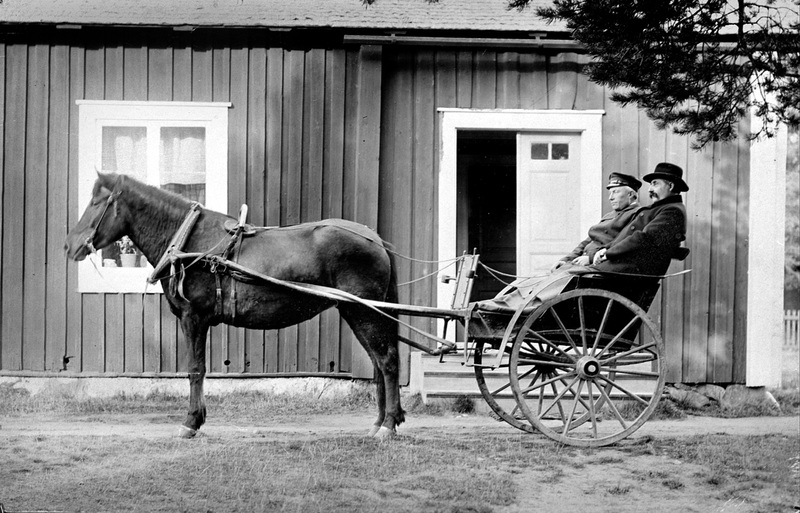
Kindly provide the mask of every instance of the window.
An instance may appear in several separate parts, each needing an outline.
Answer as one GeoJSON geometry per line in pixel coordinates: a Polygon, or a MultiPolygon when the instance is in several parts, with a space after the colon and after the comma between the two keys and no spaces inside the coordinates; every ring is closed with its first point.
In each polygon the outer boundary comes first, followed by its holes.
{"type": "MultiPolygon", "coordinates": [[[[146,183],[180,194],[213,210],[227,212],[227,113],[230,103],[145,102],[92,101],[79,100],[79,215],[90,201],[97,170],[126,174],[146,183]]],[[[124,240],[99,251],[79,264],[78,285],[79,292],[161,292],[160,284],[146,286],[146,279],[152,271],[152,265],[130,241],[124,240]]]]}
{"type": "Polygon", "coordinates": [[[531,144],[531,160],[569,160],[569,144],[561,143],[542,143],[539,142],[531,144]]]}

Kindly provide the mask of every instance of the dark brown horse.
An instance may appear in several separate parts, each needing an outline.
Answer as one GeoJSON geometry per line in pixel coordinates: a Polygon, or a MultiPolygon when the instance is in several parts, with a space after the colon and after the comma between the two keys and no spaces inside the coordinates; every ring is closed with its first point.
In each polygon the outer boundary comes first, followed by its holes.
{"type": "MultiPolygon", "coordinates": [[[[172,312],[177,316],[188,345],[190,393],[189,411],[182,427],[182,437],[193,437],[205,421],[206,411],[203,395],[206,337],[209,327],[221,323],[256,329],[278,329],[302,322],[333,306],[337,307],[372,360],[377,388],[378,417],[369,434],[383,438],[392,436],[405,417],[399,401],[397,325],[394,320],[358,302],[340,302],[267,283],[248,283],[232,278],[229,273],[212,274],[208,265],[186,265],[179,288],[168,278],[170,267],[158,276],[172,312]]],[[[258,230],[233,249],[237,263],[260,274],[284,280],[332,287],[368,300],[397,302],[395,265],[387,244],[365,226],[342,220],[330,220],[291,227],[258,230]]],[[[102,249],[127,234],[150,262],[159,263],[194,204],[183,197],[139,182],[123,175],[99,173],[89,204],[77,225],[68,234],[65,246],[69,259],[81,261],[95,248],[102,249]]],[[[222,253],[229,238],[225,223],[231,224],[231,217],[199,207],[199,215],[182,248],[187,253],[222,253]]]]}

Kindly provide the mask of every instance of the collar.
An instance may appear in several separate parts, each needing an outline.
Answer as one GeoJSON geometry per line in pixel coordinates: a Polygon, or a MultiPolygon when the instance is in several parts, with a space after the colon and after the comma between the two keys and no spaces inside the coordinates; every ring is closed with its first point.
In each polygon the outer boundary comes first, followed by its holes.
{"type": "Polygon", "coordinates": [[[201,206],[199,202],[193,202],[181,225],[175,233],[162,256],[148,279],[148,283],[153,284],[159,280],[158,276],[160,275],[170,262],[172,255],[176,252],[182,250],[200,214],[201,206]]]}

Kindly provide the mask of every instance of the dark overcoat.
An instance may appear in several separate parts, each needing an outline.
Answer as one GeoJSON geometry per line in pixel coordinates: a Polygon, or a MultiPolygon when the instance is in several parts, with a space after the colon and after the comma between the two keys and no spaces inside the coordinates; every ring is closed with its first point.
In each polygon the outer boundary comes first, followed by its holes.
{"type": "Polygon", "coordinates": [[[595,266],[598,270],[653,275],[662,275],[667,272],[670,262],[685,238],[686,228],[686,211],[680,195],[673,195],[647,206],[639,207],[635,212],[630,222],[607,247],[606,261],[595,266]]]}
{"type": "Polygon", "coordinates": [[[571,262],[576,258],[585,255],[589,257],[590,264],[593,260],[596,252],[600,249],[605,247],[612,242],[631,220],[640,206],[636,202],[622,210],[618,211],[612,211],[603,216],[599,222],[589,228],[588,233],[589,236],[575,247],[570,253],[560,260],[566,262],[571,262]]]}

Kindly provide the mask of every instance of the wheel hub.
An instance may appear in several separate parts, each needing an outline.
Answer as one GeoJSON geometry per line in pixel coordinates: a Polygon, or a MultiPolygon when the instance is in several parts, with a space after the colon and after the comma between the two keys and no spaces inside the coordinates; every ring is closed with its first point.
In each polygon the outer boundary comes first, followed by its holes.
{"type": "Polygon", "coordinates": [[[583,379],[592,379],[599,375],[601,368],[599,361],[595,358],[591,356],[583,356],[576,364],[577,375],[583,379]]]}

